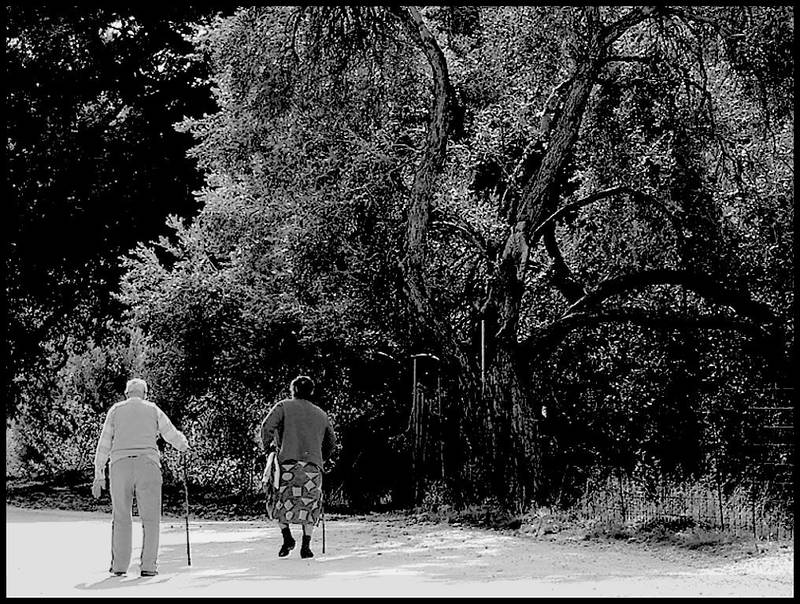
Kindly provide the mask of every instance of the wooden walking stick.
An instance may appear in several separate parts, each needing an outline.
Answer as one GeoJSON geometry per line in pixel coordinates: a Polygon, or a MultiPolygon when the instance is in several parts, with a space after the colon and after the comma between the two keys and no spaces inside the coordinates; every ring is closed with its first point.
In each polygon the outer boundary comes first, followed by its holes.
{"type": "Polygon", "coordinates": [[[181,455],[183,468],[183,481],[185,501],[185,518],[187,565],[191,566],[190,542],[189,539],[189,517],[188,494],[186,459],[186,455],[182,451],[181,455]]]}
{"type": "MultiPolygon", "coordinates": [[[[325,521],[324,516],[324,491],[321,483],[321,487],[320,489],[321,493],[320,502],[321,505],[320,518],[322,525],[322,552],[324,555],[326,548],[325,521]]],[[[324,477],[325,472],[326,474],[324,467],[324,462],[321,471],[324,477]]]]}

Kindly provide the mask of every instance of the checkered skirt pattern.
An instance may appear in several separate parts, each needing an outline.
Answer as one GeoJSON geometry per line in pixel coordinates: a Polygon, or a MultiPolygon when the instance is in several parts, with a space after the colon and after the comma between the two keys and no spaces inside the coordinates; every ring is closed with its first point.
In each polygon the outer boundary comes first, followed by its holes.
{"type": "Polygon", "coordinates": [[[282,523],[309,524],[316,525],[320,516],[322,504],[322,472],[315,464],[301,461],[295,462],[290,461],[280,463],[280,474],[279,485],[277,489],[272,486],[268,487],[266,502],[267,513],[269,517],[282,523]]]}

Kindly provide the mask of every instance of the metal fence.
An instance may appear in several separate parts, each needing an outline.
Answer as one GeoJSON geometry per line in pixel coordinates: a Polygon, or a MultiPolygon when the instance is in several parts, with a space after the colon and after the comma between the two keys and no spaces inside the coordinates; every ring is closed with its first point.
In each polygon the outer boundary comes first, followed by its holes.
{"type": "Polygon", "coordinates": [[[793,388],[773,387],[758,389],[759,396],[753,399],[762,401],[746,409],[756,427],[750,442],[747,475],[723,480],[717,477],[692,484],[662,482],[648,485],[624,475],[618,475],[599,482],[589,482],[576,508],[582,518],[624,523],[673,522],[725,531],[738,535],[751,535],[757,539],[793,539],[795,432],[793,388]]]}
{"type": "Polygon", "coordinates": [[[609,478],[600,484],[589,484],[575,509],[582,519],[596,519],[608,522],[644,525],[657,522],[683,524],[687,527],[697,527],[727,531],[737,535],[751,535],[757,539],[783,540],[793,538],[794,517],[791,503],[784,499],[779,491],[771,489],[771,485],[741,485],[728,492],[720,485],[698,483],[693,485],[677,484],[663,484],[649,489],[628,478],[609,478]]]}

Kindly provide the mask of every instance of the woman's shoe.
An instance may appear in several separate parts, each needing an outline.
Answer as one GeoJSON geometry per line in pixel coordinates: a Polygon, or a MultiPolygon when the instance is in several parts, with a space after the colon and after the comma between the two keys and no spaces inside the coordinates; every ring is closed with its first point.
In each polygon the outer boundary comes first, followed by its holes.
{"type": "Polygon", "coordinates": [[[310,550],[310,546],[311,536],[307,535],[302,536],[302,543],[300,552],[301,558],[310,558],[314,556],[313,552],[310,550]]]}
{"type": "Polygon", "coordinates": [[[294,540],[288,527],[281,529],[284,541],[279,551],[278,556],[280,557],[284,557],[288,556],[289,552],[295,547],[296,541],[294,540]]]}

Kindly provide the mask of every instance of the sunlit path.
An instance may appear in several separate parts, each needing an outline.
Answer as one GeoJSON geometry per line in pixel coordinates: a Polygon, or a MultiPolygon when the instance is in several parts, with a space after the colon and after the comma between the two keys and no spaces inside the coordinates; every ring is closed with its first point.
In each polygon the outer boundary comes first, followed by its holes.
{"type": "Polygon", "coordinates": [[[605,548],[598,544],[552,544],[485,531],[443,525],[405,526],[396,521],[329,520],[326,528],[327,554],[321,552],[321,533],[314,543],[316,558],[302,561],[295,550],[286,560],[276,558],[281,536],[271,524],[260,522],[191,522],[192,567],[186,565],[184,524],[178,519],[163,522],[159,576],[140,579],[136,560],[142,534],[134,527],[134,560],[127,577],[113,578],[107,573],[110,519],[101,513],[25,510],[7,507],[7,596],[281,596],[402,596],[441,595],[508,596],[569,595],[738,596],[792,596],[792,553],[712,567],[665,561],[654,554],[633,548],[605,548]]]}

